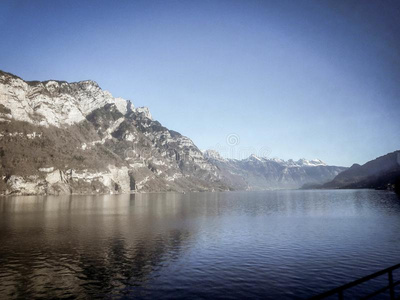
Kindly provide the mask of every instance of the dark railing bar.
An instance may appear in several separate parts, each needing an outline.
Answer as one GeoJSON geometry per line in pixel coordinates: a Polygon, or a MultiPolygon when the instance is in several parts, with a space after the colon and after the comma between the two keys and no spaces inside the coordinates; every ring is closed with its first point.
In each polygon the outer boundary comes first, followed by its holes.
{"type": "Polygon", "coordinates": [[[366,300],[371,298],[379,294],[384,292],[390,288],[390,285],[386,286],[374,292],[373,293],[359,299],[362,300],[366,300]]]}
{"type": "MultiPolygon", "coordinates": [[[[369,299],[385,291],[390,288],[390,284],[376,291],[371,294],[368,294],[367,296],[360,298],[360,300],[364,300],[369,299]]],[[[393,287],[395,287],[399,285],[400,285],[400,280],[398,281],[397,281],[393,283],[393,287]]]]}
{"type": "Polygon", "coordinates": [[[333,295],[338,294],[339,298],[340,299],[344,299],[339,297],[343,297],[343,291],[350,288],[370,280],[383,275],[390,272],[390,273],[394,270],[400,268],[400,264],[398,264],[393,266],[374,273],[364,277],[358,279],[343,285],[330,290],[316,296],[311,297],[310,300],[316,300],[325,298],[333,295]]]}
{"type": "MultiPolygon", "coordinates": [[[[390,284],[374,292],[373,293],[361,298],[363,300],[369,299],[376,296],[376,295],[380,295],[379,294],[384,292],[385,291],[389,288],[390,288],[390,284]]],[[[393,282],[393,288],[399,285],[400,284],[400,280],[393,282]]],[[[398,299],[400,299],[399,297],[398,299]]]]}
{"type": "Polygon", "coordinates": [[[390,270],[388,273],[389,286],[390,292],[390,298],[391,300],[395,300],[395,295],[393,281],[393,276],[392,272],[394,271],[390,270]]]}
{"type": "Polygon", "coordinates": [[[343,291],[342,289],[340,292],[339,290],[338,299],[340,300],[344,300],[343,291]]]}

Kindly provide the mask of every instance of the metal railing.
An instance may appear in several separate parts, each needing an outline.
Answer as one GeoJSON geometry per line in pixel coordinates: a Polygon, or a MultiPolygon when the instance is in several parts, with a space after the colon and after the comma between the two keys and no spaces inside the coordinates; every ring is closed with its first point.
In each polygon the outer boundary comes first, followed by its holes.
{"type": "Polygon", "coordinates": [[[395,287],[400,284],[400,280],[394,282],[393,275],[393,271],[400,268],[400,264],[398,264],[393,266],[377,272],[361,278],[338,287],[318,295],[310,298],[310,300],[314,300],[323,299],[332,296],[337,295],[339,300],[345,299],[345,291],[351,288],[368,281],[383,275],[387,274],[389,284],[386,286],[374,292],[364,296],[360,297],[360,299],[369,299],[385,292],[389,289],[390,299],[392,300],[396,299],[395,294],[395,287]]]}

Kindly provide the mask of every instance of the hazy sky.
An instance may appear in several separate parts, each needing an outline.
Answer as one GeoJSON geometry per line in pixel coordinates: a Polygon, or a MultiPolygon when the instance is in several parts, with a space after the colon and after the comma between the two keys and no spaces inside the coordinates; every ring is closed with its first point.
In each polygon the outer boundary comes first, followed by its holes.
{"type": "Polygon", "coordinates": [[[27,80],[55,79],[73,81],[92,79],[116,96],[132,100],[135,106],[148,106],[154,117],[167,127],[190,137],[201,149],[217,148],[229,156],[242,157],[253,153],[286,159],[319,158],[331,164],[348,166],[355,162],[361,163],[400,148],[400,2],[392,0],[328,1],[257,1],[253,0],[209,1],[27,1],[4,1],[0,1],[0,69],[13,73],[27,80]],[[240,139],[238,145],[231,147],[226,143],[226,137],[233,133],[240,139]]]}

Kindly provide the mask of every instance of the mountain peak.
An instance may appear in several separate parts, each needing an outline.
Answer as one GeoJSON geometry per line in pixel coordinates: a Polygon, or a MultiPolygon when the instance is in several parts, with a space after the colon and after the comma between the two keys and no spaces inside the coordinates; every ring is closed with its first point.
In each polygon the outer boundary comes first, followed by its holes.
{"type": "Polygon", "coordinates": [[[136,113],[137,113],[142,117],[149,118],[147,119],[153,120],[152,116],[148,107],[139,107],[135,109],[136,113]]]}
{"type": "Polygon", "coordinates": [[[84,81],[73,82],[70,84],[80,85],[78,86],[84,87],[88,89],[95,88],[101,89],[99,85],[96,81],[90,80],[82,80],[84,81]]]}
{"type": "Polygon", "coordinates": [[[251,154],[248,159],[251,160],[262,161],[262,159],[256,155],[255,154],[251,154]]]}
{"type": "Polygon", "coordinates": [[[322,161],[323,160],[317,159],[308,160],[304,158],[297,160],[296,164],[303,166],[326,166],[327,164],[322,161]]]}
{"type": "Polygon", "coordinates": [[[204,155],[207,159],[212,159],[220,161],[225,161],[227,160],[223,158],[218,151],[210,149],[207,150],[203,151],[202,151],[204,155]]]}
{"type": "MultiPolygon", "coordinates": [[[[16,120],[21,121],[25,121],[35,125],[48,126],[52,125],[57,126],[71,125],[83,121],[91,112],[108,104],[114,104],[123,115],[127,114],[128,107],[130,102],[124,99],[113,97],[110,92],[101,89],[95,80],[87,80],[69,83],[65,81],[52,80],[42,81],[25,81],[19,77],[9,73],[0,71],[0,87],[4,101],[2,103],[5,107],[11,111],[11,117],[16,120]]],[[[151,117],[149,112],[143,109],[147,117],[151,117]]]]}
{"type": "Polygon", "coordinates": [[[223,182],[217,167],[208,161],[192,141],[178,133],[169,130],[153,119],[148,107],[134,108],[131,102],[122,98],[114,98],[110,92],[101,89],[95,81],[89,80],[69,83],[65,81],[50,80],[46,81],[27,81],[8,73],[0,72],[0,139],[4,161],[10,162],[0,170],[0,194],[58,194],[81,193],[128,193],[133,190],[138,191],[176,191],[189,190],[193,191],[234,189],[229,182],[223,182]]]}

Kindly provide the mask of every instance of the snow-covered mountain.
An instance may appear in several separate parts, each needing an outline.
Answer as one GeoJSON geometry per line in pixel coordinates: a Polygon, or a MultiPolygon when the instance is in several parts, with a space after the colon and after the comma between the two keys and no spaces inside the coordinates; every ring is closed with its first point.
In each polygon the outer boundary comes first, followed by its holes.
{"type": "Polygon", "coordinates": [[[288,189],[299,188],[306,184],[313,184],[324,183],[331,180],[341,172],[347,169],[343,167],[330,166],[318,159],[311,160],[301,159],[297,161],[291,160],[286,161],[276,158],[265,158],[252,155],[243,160],[227,159],[222,158],[216,151],[209,150],[204,152],[209,161],[218,167],[221,172],[224,181],[244,189],[253,190],[276,189],[288,189]]]}
{"type": "Polygon", "coordinates": [[[90,80],[71,83],[53,80],[45,81],[26,81],[12,74],[0,71],[0,194],[58,194],[81,193],[125,193],[133,191],[205,191],[283,188],[298,188],[304,183],[322,183],[330,180],[345,168],[327,166],[319,160],[308,161],[304,159],[297,161],[270,160],[253,156],[241,161],[224,159],[216,151],[207,151],[203,154],[190,139],[164,127],[153,118],[148,108],[144,107],[135,108],[132,102],[121,98],[115,98],[108,92],[101,89],[96,82],[90,80]]]}

